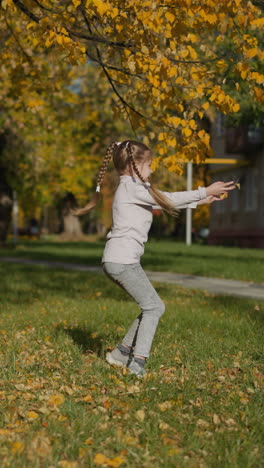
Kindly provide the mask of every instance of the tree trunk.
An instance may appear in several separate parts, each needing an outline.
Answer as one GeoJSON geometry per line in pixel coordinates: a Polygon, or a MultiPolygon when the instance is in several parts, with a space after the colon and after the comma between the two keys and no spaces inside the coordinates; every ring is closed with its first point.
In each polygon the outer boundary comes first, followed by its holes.
{"type": "Polygon", "coordinates": [[[82,240],[84,237],[80,221],[78,217],[71,214],[70,210],[75,208],[77,205],[76,200],[73,194],[69,193],[63,198],[62,203],[63,230],[61,237],[65,240],[82,240]]]}
{"type": "Polygon", "coordinates": [[[9,226],[11,221],[12,213],[12,208],[13,202],[11,196],[7,193],[9,192],[2,189],[4,188],[0,187],[0,245],[5,245],[7,238],[9,226]]]}

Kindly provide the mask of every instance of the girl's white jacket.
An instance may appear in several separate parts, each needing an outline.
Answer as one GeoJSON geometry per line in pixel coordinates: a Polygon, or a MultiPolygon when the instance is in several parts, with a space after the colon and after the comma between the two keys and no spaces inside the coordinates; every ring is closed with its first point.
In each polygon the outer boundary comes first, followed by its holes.
{"type": "MultiPolygon", "coordinates": [[[[144,252],[144,244],[148,238],[148,233],[152,223],[153,215],[153,209],[162,209],[157,204],[149,192],[147,185],[143,184],[140,179],[126,175],[120,176],[120,182],[114,196],[112,207],[112,226],[111,230],[107,235],[107,240],[102,258],[102,262],[111,262],[125,264],[139,263],[141,257],[144,252]]],[[[196,208],[198,201],[207,197],[206,191],[205,187],[200,187],[196,190],[177,192],[162,192],[178,209],[187,208],[196,208]]]]}

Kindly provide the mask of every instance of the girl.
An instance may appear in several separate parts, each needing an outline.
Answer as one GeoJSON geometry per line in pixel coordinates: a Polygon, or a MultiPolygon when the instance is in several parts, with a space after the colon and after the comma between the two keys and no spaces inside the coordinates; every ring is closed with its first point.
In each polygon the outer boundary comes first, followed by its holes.
{"type": "Polygon", "coordinates": [[[120,177],[120,182],[114,196],[112,208],[112,229],[108,234],[102,260],[103,269],[107,276],[129,293],[141,309],[140,313],[134,321],[122,341],[111,353],[107,353],[106,358],[108,364],[128,367],[130,373],[135,374],[139,377],[143,376],[146,372],[144,368],[146,360],[149,356],[152,342],[160,318],[164,312],[165,308],[164,304],[151,284],[140,264],[140,258],[144,251],[144,247],[152,221],[152,212],[154,208],[160,208],[173,215],[177,214],[178,209],[189,207],[194,209],[198,205],[219,200],[220,196],[235,188],[234,182],[216,182],[207,187],[199,187],[195,190],[180,192],[162,192],[154,188],[149,179],[151,174],[152,152],[147,146],[140,142],[132,140],[112,143],[108,148],[98,175],[96,193],[92,201],[83,208],[75,210],[75,215],[81,215],[86,213],[95,206],[99,198],[100,187],[111,158],[120,177]]]}

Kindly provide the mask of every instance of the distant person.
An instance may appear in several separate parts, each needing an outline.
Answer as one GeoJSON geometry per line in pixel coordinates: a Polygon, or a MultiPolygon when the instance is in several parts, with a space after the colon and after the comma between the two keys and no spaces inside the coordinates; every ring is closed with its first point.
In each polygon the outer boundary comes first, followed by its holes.
{"type": "Polygon", "coordinates": [[[38,222],[35,218],[31,218],[29,224],[29,232],[30,236],[34,237],[38,237],[39,235],[39,227],[38,222]]]}
{"type": "Polygon", "coordinates": [[[176,215],[178,209],[189,207],[194,209],[198,205],[211,203],[216,200],[220,200],[220,196],[235,188],[234,182],[216,182],[207,187],[200,187],[196,190],[177,192],[162,192],[152,186],[149,180],[151,174],[152,152],[147,146],[140,142],[131,140],[113,143],[108,148],[98,175],[96,193],[92,201],[83,208],[73,211],[77,215],[83,215],[95,207],[99,198],[100,188],[109,163],[112,157],[115,168],[120,176],[120,181],[114,196],[112,207],[112,229],[108,234],[102,260],[104,272],[116,283],[129,293],[142,311],[134,321],[120,344],[111,352],[106,354],[106,359],[109,364],[128,367],[130,373],[135,374],[139,377],[143,376],[146,372],[144,368],[146,361],[149,356],[152,343],[159,320],[165,310],[164,304],[148,279],[140,264],[140,258],[144,252],[144,244],[147,240],[153,217],[153,209],[162,209],[172,215],[176,215]]]}

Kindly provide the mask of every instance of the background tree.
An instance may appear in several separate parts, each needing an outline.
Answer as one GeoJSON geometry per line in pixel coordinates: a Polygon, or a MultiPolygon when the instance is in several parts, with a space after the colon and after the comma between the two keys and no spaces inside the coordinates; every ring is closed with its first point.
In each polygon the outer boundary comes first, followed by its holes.
{"type": "Polygon", "coordinates": [[[115,132],[103,132],[99,150],[95,155],[92,126],[98,116],[98,110],[81,113],[82,99],[80,88],[92,64],[99,95],[104,82],[103,111],[113,108],[117,129],[126,120],[131,126],[136,137],[145,134],[143,141],[154,148],[156,168],[161,163],[171,171],[181,173],[184,167],[180,162],[189,160],[200,162],[212,153],[209,136],[203,127],[204,116],[216,110],[228,114],[239,111],[240,107],[235,94],[242,82],[246,84],[246,91],[252,102],[263,102],[261,63],[264,55],[261,45],[261,37],[264,20],[258,4],[241,0],[232,2],[205,0],[171,0],[167,1],[145,0],[139,3],[128,0],[109,1],[95,0],[45,0],[41,1],[1,0],[0,5],[0,40],[1,82],[0,87],[2,128],[18,132],[27,148],[27,154],[21,161],[24,173],[28,173],[37,199],[47,203],[53,194],[72,192],[82,201],[93,182],[93,171],[103,153],[101,149],[113,139],[115,132]],[[85,180],[79,176],[89,172],[85,180]],[[91,139],[85,148],[86,137],[91,139]]]}
{"type": "Polygon", "coordinates": [[[227,81],[235,90],[234,74],[248,81],[252,99],[261,99],[262,92],[260,85],[263,78],[258,75],[255,68],[263,58],[263,52],[259,46],[259,38],[264,24],[260,9],[251,2],[239,0],[233,2],[205,0],[198,2],[190,0],[171,0],[167,1],[145,0],[139,3],[126,0],[112,2],[99,0],[45,1],[45,3],[32,1],[2,0],[2,14],[4,19],[13,29],[13,34],[16,38],[18,28],[29,49],[47,47],[55,56],[60,50],[62,61],[86,63],[86,57],[98,64],[115,94],[118,102],[134,128],[145,126],[146,121],[151,122],[154,129],[161,129],[158,150],[166,165],[172,170],[178,169],[178,159],[200,160],[211,154],[208,135],[200,128],[199,123],[209,105],[225,113],[239,111],[239,105],[226,90],[227,81]]]}

